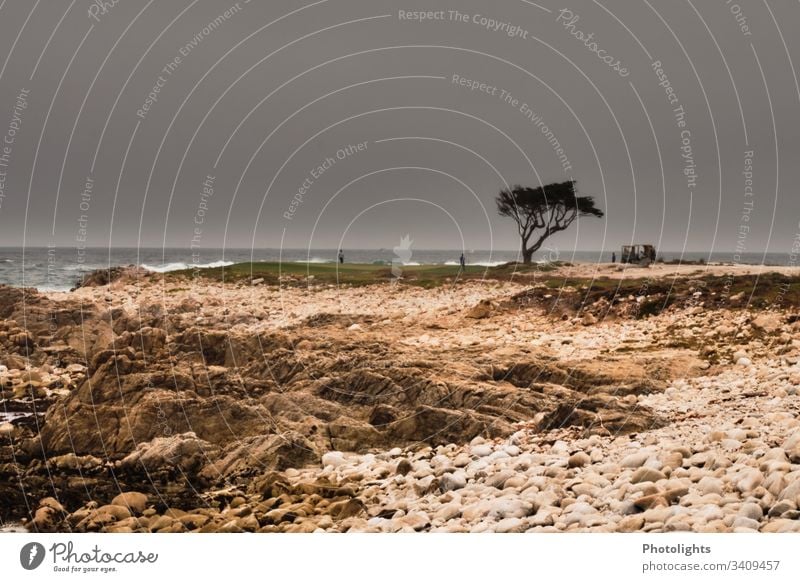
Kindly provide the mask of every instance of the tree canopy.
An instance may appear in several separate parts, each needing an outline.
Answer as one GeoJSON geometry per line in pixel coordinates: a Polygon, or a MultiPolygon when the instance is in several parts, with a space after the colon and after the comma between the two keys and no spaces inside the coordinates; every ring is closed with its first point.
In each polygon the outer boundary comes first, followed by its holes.
{"type": "Polygon", "coordinates": [[[518,185],[501,190],[496,199],[498,214],[511,218],[516,222],[522,245],[523,260],[526,264],[531,262],[533,253],[539,249],[547,238],[558,232],[565,230],[580,216],[604,217],[603,211],[596,207],[593,196],[578,196],[574,179],[559,183],[554,183],[535,188],[526,187],[518,185]]]}

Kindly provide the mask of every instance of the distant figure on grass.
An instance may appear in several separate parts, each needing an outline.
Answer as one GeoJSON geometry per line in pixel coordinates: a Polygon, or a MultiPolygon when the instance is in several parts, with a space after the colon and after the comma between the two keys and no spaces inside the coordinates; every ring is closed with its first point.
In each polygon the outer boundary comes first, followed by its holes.
{"type": "Polygon", "coordinates": [[[466,262],[465,261],[465,257],[463,253],[463,251],[460,256],[460,271],[464,271],[465,269],[466,262]]]}
{"type": "Polygon", "coordinates": [[[338,253],[338,260],[340,264],[343,264],[344,262],[344,255],[343,250],[340,249],[338,253]]]}
{"type": "Polygon", "coordinates": [[[530,264],[534,253],[539,249],[547,238],[566,229],[579,217],[604,217],[604,212],[595,206],[593,196],[578,196],[574,179],[565,182],[548,184],[535,188],[525,187],[518,185],[500,191],[496,199],[498,213],[515,221],[521,241],[521,252],[524,264],[530,264]]]}
{"type": "Polygon", "coordinates": [[[612,257],[611,261],[612,263],[616,263],[616,256],[615,252],[612,252],[612,257]]]}

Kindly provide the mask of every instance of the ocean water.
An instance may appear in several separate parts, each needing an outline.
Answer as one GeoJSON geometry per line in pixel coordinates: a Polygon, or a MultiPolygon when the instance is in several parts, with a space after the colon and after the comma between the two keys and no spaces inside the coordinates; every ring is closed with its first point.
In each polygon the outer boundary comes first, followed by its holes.
{"type": "MultiPolygon", "coordinates": [[[[182,248],[86,248],[80,256],[74,247],[0,247],[0,284],[15,286],[33,287],[41,290],[64,291],[72,289],[85,273],[114,266],[139,265],[148,270],[164,272],[196,267],[201,268],[215,267],[250,261],[317,262],[336,262],[337,249],[207,249],[193,250],[182,248]]],[[[406,265],[443,264],[457,265],[461,250],[428,250],[411,248],[398,251],[391,249],[344,249],[345,261],[350,263],[387,264],[401,260],[406,265]]],[[[544,249],[533,257],[537,261],[606,262],[611,260],[611,251],[560,251],[544,249]]],[[[500,250],[469,250],[464,252],[467,263],[471,265],[493,266],[521,259],[516,251],[500,250]]],[[[694,261],[701,259],[712,262],[732,263],[735,259],[733,253],[684,253],[664,251],[658,255],[667,261],[677,260],[694,261]]],[[[791,257],[786,254],[766,253],[749,253],[741,256],[737,261],[746,264],[788,265],[791,257]]]]}

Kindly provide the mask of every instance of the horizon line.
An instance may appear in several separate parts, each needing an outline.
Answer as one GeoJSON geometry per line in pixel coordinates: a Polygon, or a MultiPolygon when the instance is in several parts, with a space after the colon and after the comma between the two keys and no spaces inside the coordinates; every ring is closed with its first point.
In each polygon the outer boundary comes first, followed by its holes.
{"type": "MultiPolygon", "coordinates": [[[[282,247],[247,247],[231,246],[199,247],[194,249],[190,246],[138,246],[118,245],[108,246],[86,245],[79,248],[90,250],[138,249],[145,250],[268,250],[280,251],[282,247]]],[[[477,248],[471,249],[432,247],[422,247],[411,250],[425,251],[435,251],[460,252],[464,250],[468,252],[522,252],[518,249],[500,248],[477,248]]],[[[76,245],[0,245],[0,249],[78,249],[76,245]]],[[[675,254],[686,253],[716,253],[720,252],[737,253],[736,249],[707,249],[699,250],[695,249],[679,250],[667,249],[656,251],[675,254]]],[[[604,249],[575,249],[568,251],[563,251],[564,254],[602,252],[613,252],[621,249],[618,247],[604,249]]],[[[372,251],[391,250],[390,247],[346,247],[340,247],[345,250],[372,251]]],[[[765,253],[784,254],[792,254],[791,252],[783,251],[750,250],[739,254],[761,254],[765,253]]],[[[337,247],[315,247],[310,250],[327,250],[338,251],[337,247]]],[[[282,250],[309,250],[307,247],[287,247],[282,250]]],[[[556,249],[541,249],[534,252],[543,252],[556,249]]]]}

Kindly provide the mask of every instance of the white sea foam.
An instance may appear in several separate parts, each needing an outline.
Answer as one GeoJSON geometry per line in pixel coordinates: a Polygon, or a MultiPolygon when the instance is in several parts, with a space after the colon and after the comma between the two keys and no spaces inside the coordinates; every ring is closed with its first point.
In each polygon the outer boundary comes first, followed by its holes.
{"type": "Polygon", "coordinates": [[[17,419],[32,416],[32,413],[26,412],[0,412],[0,423],[4,423],[11,422],[17,419]]]}
{"type": "Polygon", "coordinates": [[[47,292],[69,292],[76,285],[72,284],[40,284],[34,286],[38,291],[47,292]]]}
{"type": "Polygon", "coordinates": [[[314,264],[323,264],[330,263],[334,262],[334,261],[317,257],[312,257],[308,259],[293,260],[292,263],[299,263],[303,264],[307,263],[314,264]]]}
{"type": "Polygon", "coordinates": [[[224,267],[233,265],[234,261],[220,261],[222,260],[204,264],[190,264],[183,262],[176,262],[159,265],[152,265],[142,264],[141,267],[146,270],[154,272],[163,273],[174,271],[197,268],[202,269],[224,267]]]}

